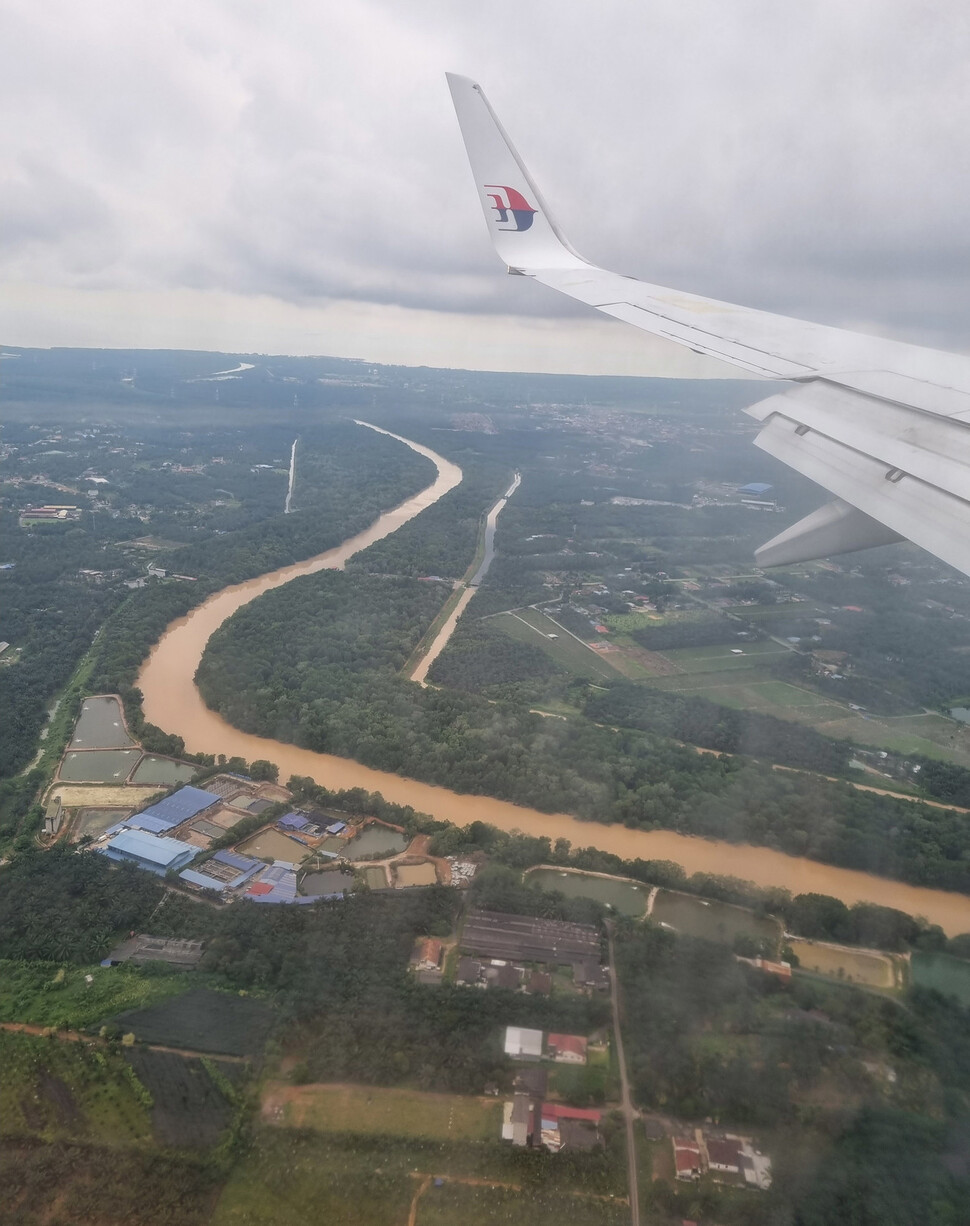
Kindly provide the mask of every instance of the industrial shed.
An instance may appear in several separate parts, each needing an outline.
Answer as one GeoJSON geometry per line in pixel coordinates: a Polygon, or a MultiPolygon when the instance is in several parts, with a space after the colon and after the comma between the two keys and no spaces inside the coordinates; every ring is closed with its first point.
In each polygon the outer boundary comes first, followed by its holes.
{"type": "Polygon", "coordinates": [[[222,799],[215,793],[190,786],[186,786],[150,806],[129,820],[128,825],[154,833],[158,833],[179,825],[213,805],[222,799]]]}
{"type": "Polygon", "coordinates": [[[133,863],[162,877],[167,871],[183,869],[198,853],[198,848],[176,839],[163,837],[141,830],[122,830],[102,848],[98,848],[99,852],[114,860],[133,863]]]}

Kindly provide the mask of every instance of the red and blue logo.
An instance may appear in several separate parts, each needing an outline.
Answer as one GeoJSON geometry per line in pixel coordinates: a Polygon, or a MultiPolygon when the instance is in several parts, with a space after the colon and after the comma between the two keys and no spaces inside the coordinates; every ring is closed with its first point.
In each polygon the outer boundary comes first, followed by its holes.
{"type": "Polygon", "coordinates": [[[493,185],[484,185],[485,191],[497,216],[497,229],[522,233],[530,228],[537,210],[531,206],[518,190],[509,186],[493,185]]]}

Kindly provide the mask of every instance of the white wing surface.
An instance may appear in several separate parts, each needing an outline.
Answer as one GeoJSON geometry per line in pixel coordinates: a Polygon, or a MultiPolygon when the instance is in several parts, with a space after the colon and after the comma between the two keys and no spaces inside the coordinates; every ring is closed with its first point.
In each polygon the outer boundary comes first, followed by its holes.
{"type": "Polygon", "coordinates": [[[565,239],[479,86],[466,78],[449,74],[448,79],[490,235],[510,273],[531,277],[616,318],[762,376],[793,381],[795,386],[746,410],[763,424],[756,444],[833,493],[837,498],[763,546],[755,555],[762,565],[781,565],[907,538],[970,576],[970,358],[819,325],[661,287],[601,269],[582,258],[565,239]]]}

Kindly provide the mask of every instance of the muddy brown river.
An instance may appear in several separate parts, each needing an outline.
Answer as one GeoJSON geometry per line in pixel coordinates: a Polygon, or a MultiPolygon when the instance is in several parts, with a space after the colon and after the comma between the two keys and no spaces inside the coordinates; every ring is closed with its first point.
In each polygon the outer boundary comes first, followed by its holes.
{"type": "Polygon", "coordinates": [[[364,766],[355,762],[241,732],[204,705],[193,679],[210,635],[234,612],[257,597],[302,575],[341,568],[353,554],[396,530],[461,482],[461,470],[429,449],[396,435],[391,435],[436,463],[438,478],[422,492],[379,517],[371,527],[331,551],[219,591],[185,617],[172,622],[143,665],[137,683],[143,694],[146,719],[184,739],[187,751],[272,760],[279,765],[281,780],[293,775],[308,776],[329,789],[363,788],[383,794],[386,799],[461,825],[480,819],[504,830],[570,840],[574,847],[592,846],[628,859],[667,859],[681,864],[687,871],[733,875],[761,885],[783,886],[794,893],[817,892],[838,897],[848,904],[863,900],[894,907],[940,925],[949,936],[970,931],[970,897],[913,886],[748,845],[720,842],[663,831],[643,831],[582,821],[569,815],[544,813],[500,800],[463,794],[364,766]]]}

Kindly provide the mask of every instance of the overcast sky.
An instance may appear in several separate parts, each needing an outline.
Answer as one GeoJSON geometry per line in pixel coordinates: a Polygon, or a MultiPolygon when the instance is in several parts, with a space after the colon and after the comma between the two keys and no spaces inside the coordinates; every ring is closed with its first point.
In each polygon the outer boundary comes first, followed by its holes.
{"type": "Polygon", "coordinates": [[[491,250],[444,79],[446,69],[480,80],[575,247],[599,264],[681,289],[959,351],[970,349],[970,122],[970,5],[912,0],[523,0],[470,4],[447,0],[83,0],[0,0],[0,179],[0,340],[7,344],[177,347],[347,356],[410,364],[613,373],[723,375],[732,371],[577,307],[544,287],[506,276],[491,250]]]}

